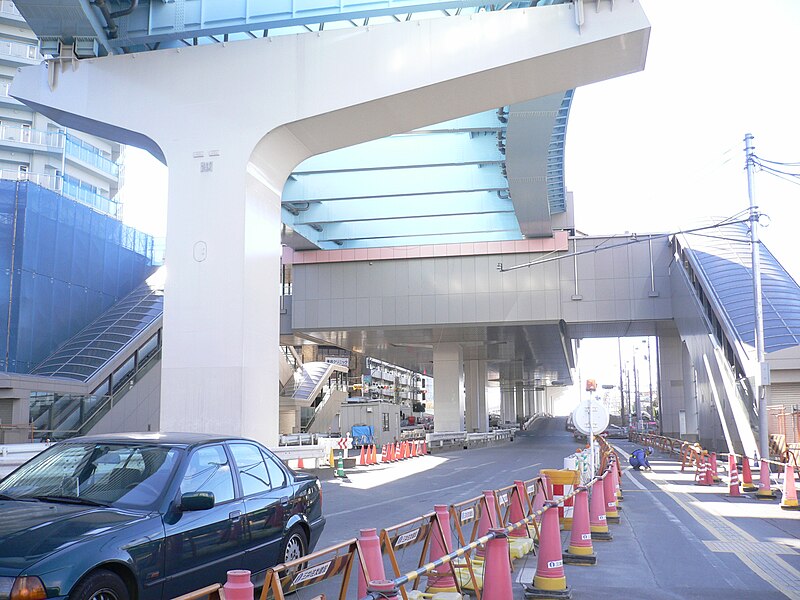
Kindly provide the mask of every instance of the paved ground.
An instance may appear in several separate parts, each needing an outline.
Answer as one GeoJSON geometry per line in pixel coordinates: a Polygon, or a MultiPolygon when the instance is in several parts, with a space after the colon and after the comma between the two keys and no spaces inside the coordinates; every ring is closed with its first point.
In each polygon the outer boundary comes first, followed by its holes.
{"type": "MultiPolygon", "coordinates": [[[[693,485],[693,474],[681,474],[674,458],[655,455],[652,472],[625,471],[622,481],[624,496],[621,524],[611,525],[614,541],[594,543],[599,563],[592,567],[565,566],[566,577],[574,598],[613,599],[624,597],[663,599],[723,598],[730,600],[739,599],[800,598],[800,512],[781,511],[777,502],[762,502],[750,498],[732,499],[726,497],[727,487],[702,487],[693,485]]],[[[355,537],[361,527],[388,527],[430,511],[435,503],[451,504],[477,495],[484,489],[492,489],[535,476],[541,468],[561,468],[563,457],[575,450],[575,443],[563,427],[563,418],[541,424],[537,430],[519,435],[513,444],[421,458],[383,467],[359,468],[349,473],[347,480],[327,480],[323,484],[328,525],[318,548],[355,537]]],[[[536,570],[536,557],[532,556],[514,563],[515,598],[522,598],[522,583],[530,583],[536,570]]],[[[419,564],[421,544],[399,554],[401,571],[411,570],[419,564]]],[[[337,596],[334,589],[315,586],[294,596],[300,600],[306,600],[324,591],[329,599],[337,596]]],[[[625,440],[615,444],[623,454],[636,447],[625,440]]],[[[358,597],[352,582],[346,598],[358,597]]],[[[569,532],[561,533],[566,548],[569,532]]]]}

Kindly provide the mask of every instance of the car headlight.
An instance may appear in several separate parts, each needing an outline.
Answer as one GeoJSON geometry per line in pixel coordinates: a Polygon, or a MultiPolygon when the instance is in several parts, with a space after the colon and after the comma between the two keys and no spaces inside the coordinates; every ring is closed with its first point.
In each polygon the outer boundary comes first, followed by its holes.
{"type": "Polygon", "coordinates": [[[38,577],[31,577],[30,576],[17,578],[11,577],[0,577],[0,600],[45,600],[47,596],[46,591],[42,582],[38,577]]]}

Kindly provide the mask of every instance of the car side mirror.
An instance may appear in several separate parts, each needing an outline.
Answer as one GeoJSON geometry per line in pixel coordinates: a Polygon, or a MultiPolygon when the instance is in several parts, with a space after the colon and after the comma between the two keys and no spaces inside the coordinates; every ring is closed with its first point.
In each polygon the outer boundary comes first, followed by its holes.
{"type": "Polygon", "coordinates": [[[190,492],[182,494],[179,508],[183,511],[196,511],[207,510],[213,508],[215,503],[214,493],[210,492],[196,491],[198,492],[190,492]]]}

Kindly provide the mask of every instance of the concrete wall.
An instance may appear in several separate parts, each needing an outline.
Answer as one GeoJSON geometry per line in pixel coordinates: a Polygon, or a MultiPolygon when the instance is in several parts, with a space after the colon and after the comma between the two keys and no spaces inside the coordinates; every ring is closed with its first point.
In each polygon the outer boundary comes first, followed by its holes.
{"type": "Polygon", "coordinates": [[[669,249],[664,238],[653,242],[654,281],[651,287],[650,253],[647,242],[625,244],[629,238],[579,238],[570,242],[570,247],[584,252],[598,246],[617,247],[577,257],[577,295],[575,266],[572,257],[507,272],[498,272],[497,265],[502,262],[505,268],[542,259],[542,254],[530,253],[465,256],[295,264],[293,268],[293,329],[309,331],[345,328],[420,325],[511,323],[536,321],[553,322],[563,319],[569,323],[580,322],[672,319],[668,276],[669,249]]]}
{"type": "Polygon", "coordinates": [[[159,431],[160,427],[159,417],[161,397],[160,391],[161,375],[161,363],[159,359],[149,371],[140,378],[136,383],[124,396],[119,403],[112,408],[89,433],[94,434],[106,433],[129,432],[159,431]]]}

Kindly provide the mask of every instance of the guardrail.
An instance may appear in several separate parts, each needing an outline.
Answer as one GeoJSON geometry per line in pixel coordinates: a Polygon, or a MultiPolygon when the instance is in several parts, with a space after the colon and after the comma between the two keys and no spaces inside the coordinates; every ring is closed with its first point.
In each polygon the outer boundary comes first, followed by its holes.
{"type": "Polygon", "coordinates": [[[501,429],[488,432],[478,432],[474,433],[460,432],[445,432],[427,433],[426,438],[429,449],[461,446],[464,449],[466,449],[493,442],[505,440],[513,441],[516,430],[510,429],[501,429]]]}
{"type": "Polygon", "coordinates": [[[278,458],[285,462],[289,460],[297,460],[301,459],[314,461],[314,469],[319,468],[320,461],[328,456],[328,448],[323,445],[298,445],[296,446],[281,446],[270,449],[278,458]]]}

